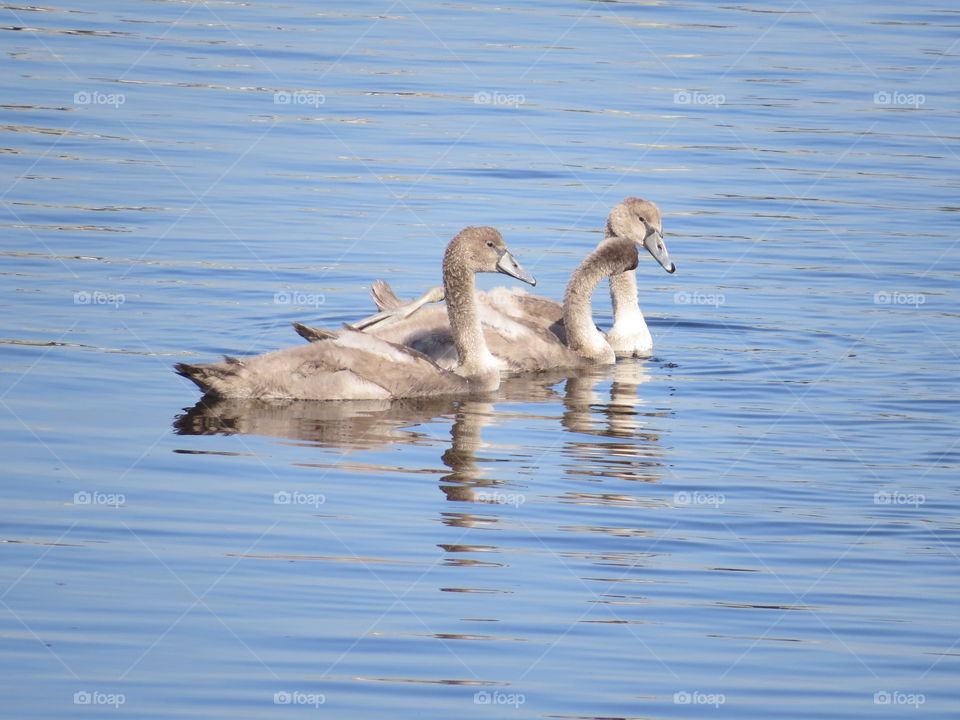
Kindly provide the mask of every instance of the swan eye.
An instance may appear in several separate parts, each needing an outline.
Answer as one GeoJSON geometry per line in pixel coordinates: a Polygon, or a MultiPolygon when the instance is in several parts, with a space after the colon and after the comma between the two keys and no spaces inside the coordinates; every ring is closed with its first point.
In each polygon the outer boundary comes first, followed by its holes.
{"type": "Polygon", "coordinates": [[[494,243],[491,241],[487,241],[486,246],[492,248],[494,247],[494,243]]]}
{"type": "Polygon", "coordinates": [[[642,223],[646,224],[647,221],[646,220],[643,216],[638,216],[638,218],[642,223]]]}

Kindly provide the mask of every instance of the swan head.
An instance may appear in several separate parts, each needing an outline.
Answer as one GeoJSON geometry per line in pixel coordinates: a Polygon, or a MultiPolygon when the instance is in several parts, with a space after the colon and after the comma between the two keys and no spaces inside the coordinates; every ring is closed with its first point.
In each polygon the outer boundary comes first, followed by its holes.
{"type": "Polygon", "coordinates": [[[655,203],[641,198],[629,197],[620,202],[611,212],[608,219],[606,231],[607,236],[617,236],[630,239],[639,247],[646,249],[668,273],[674,273],[677,267],[670,259],[662,234],[662,220],[660,211],[655,203]]]}
{"type": "Polygon", "coordinates": [[[459,233],[449,245],[445,262],[456,261],[465,270],[472,273],[485,272],[502,273],[532,285],[536,285],[536,279],[523,268],[510,252],[499,231],[491,227],[468,227],[459,233]]]}

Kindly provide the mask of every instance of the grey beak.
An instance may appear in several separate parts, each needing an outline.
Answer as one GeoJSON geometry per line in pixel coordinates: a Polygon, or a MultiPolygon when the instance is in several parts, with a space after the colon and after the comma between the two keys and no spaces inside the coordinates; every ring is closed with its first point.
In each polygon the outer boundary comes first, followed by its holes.
{"type": "Polygon", "coordinates": [[[661,232],[655,228],[650,229],[643,241],[643,246],[657,261],[667,272],[673,274],[676,270],[676,266],[671,261],[665,244],[661,232]]]}
{"type": "Polygon", "coordinates": [[[510,252],[504,249],[499,258],[496,265],[497,271],[510,276],[534,286],[536,285],[536,279],[529,273],[523,269],[510,252]]]}

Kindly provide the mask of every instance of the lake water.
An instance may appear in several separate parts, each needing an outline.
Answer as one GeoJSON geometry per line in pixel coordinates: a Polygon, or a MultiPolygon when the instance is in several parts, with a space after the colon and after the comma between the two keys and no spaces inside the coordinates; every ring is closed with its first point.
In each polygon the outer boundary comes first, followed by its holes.
{"type": "MultiPolygon", "coordinates": [[[[0,686],[5,717],[668,718],[956,718],[960,701],[958,467],[960,82],[960,10],[895,3],[516,2],[509,5],[417,2],[51,2],[4,5],[2,25],[0,434],[4,513],[0,549],[0,686]],[[298,344],[290,320],[333,328],[371,312],[368,284],[379,276],[409,297],[438,282],[442,246],[464,225],[496,225],[544,294],[558,299],[570,271],[597,241],[608,209],[629,194],[658,202],[677,275],[640,260],[641,301],[656,341],[656,357],[572,374],[509,379],[490,400],[193,408],[199,393],[171,367],[298,344]]],[[[597,323],[610,325],[609,299],[597,292],[597,323]]],[[[485,276],[482,288],[511,282],[485,276]]]]}

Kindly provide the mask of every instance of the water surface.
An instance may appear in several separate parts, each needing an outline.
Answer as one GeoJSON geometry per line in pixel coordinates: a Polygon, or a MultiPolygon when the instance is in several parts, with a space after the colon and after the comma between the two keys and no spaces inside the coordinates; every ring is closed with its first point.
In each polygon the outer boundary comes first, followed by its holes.
{"type": "MultiPolygon", "coordinates": [[[[958,703],[958,302],[958,13],[947,6],[584,2],[485,4],[394,2],[345,4],[117,2],[54,3],[4,6],[0,33],[6,64],[2,85],[0,424],[5,463],[0,598],[4,706],[12,717],[250,717],[809,718],[812,712],[835,718],[953,717],[958,703]],[[292,319],[331,328],[370,312],[369,283],[379,276],[409,297],[436,283],[443,244],[464,225],[495,224],[547,296],[560,298],[568,273],[599,239],[607,211],[629,194],[657,201],[678,274],[666,275],[647,257],[640,266],[641,301],[656,340],[656,357],[581,372],[511,379],[491,398],[381,404],[201,404],[193,386],[172,373],[172,363],[258,353],[296,343],[292,319]]],[[[594,300],[599,325],[610,325],[609,302],[601,291],[594,300]]]]}

